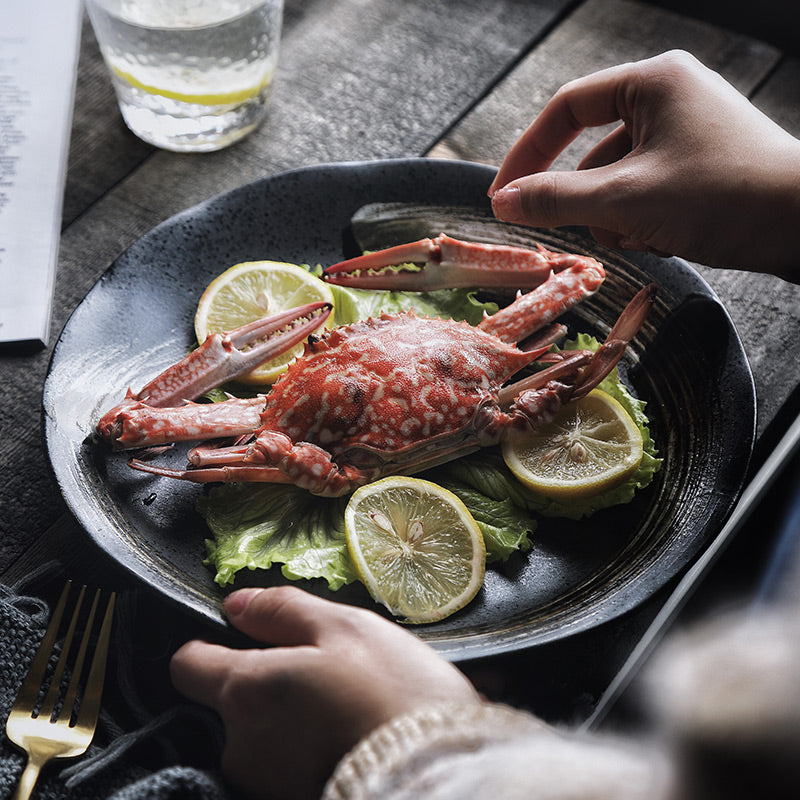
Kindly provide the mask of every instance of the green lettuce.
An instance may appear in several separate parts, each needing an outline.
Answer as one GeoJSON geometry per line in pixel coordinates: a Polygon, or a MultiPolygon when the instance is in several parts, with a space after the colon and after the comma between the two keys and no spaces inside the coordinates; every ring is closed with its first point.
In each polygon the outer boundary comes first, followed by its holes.
{"type": "MultiPolygon", "coordinates": [[[[499,448],[489,448],[442,467],[443,472],[428,477],[444,486],[448,476],[498,500],[509,500],[521,513],[573,519],[585,518],[605,508],[630,502],[637,491],[649,485],[662,463],[650,434],[645,401],[633,397],[619,378],[615,368],[597,387],[615,398],[632,418],[642,434],[643,446],[643,458],[636,473],[621,484],[602,493],[582,499],[571,499],[568,504],[551,499],[520,483],[506,466],[499,448]]],[[[575,339],[565,342],[564,349],[595,350],[601,345],[595,338],[585,334],[579,334],[575,339]]]]}
{"type": "Polygon", "coordinates": [[[363,290],[330,285],[334,296],[334,323],[338,325],[350,323],[378,315],[381,311],[394,312],[413,310],[420,315],[465,320],[475,326],[483,319],[484,311],[491,314],[497,310],[497,305],[493,303],[485,303],[477,300],[474,290],[467,289],[441,290],[422,294],[406,292],[363,290]]]}
{"type": "Polygon", "coordinates": [[[347,551],[344,529],[344,510],[348,498],[323,498],[312,496],[305,490],[280,484],[256,484],[234,483],[216,487],[198,500],[198,507],[214,537],[206,541],[207,552],[206,563],[216,567],[215,581],[222,586],[231,583],[239,569],[268,569],[276,563],[282,564],[281,573],[288,579],[326,578],[330,589],[335,590],[356,579],[356,572],[347,551]]]}
{"type": "MultiPolygon", "coordinates": [[[[281,573],[288,579],[324,578],[332,591],[358,578],[348,553],[344,530],[344,509],[349,498],[322,498],[296,487],[283,485],[233,483],[214,487],[198,501],[198,507],[214,537],[206,541],[206,563],[216,569],[215,581],[222,586],[232,583],[240,569],[267,569],[281,563],[281,573]]],[[[504,561],[513,553],[531,547],[529,536],[534,526],[529,513],[509,499],[493,498],[470,485],[436,470],[436,474],[423,473],[419,476],[431,479],[460,496],[480,528],[486,544],[488,562],[504,561]]]]}
{"type": "Polygon", "coordinates": [[[488,563],[507,560],[514,553],[530,549],[532,545],[530,537],[535,531],[536,523],[518,496],[515,486],[521,486],[506,468],[498,447],[485,450],[423,473],[425,478],[450,490],[463,501],[481,529],[486,546],[488,563]]]}

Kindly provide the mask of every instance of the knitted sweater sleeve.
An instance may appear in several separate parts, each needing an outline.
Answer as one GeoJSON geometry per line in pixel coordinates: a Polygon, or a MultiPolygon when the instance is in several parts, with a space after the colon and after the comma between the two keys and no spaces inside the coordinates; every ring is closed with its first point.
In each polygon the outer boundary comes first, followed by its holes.
{"type": "Polygon", "coordinates": [[[323,800],[410,800],[423,797],[432,800],[460,800],[469,797],[539,800],[606,800],[659,800],[668,796],[668,774],[664,763],[646,748],[638,750],[615,741],[562,733],[528,714],[499,704],[473,703],[438,705],[419,709],[390,721],[365,738],[341,761],[325,788],[323,800]]]}

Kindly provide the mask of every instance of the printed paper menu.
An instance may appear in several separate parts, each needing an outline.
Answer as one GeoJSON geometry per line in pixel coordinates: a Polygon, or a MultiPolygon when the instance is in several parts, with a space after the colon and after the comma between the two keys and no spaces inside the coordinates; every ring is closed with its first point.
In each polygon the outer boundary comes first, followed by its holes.
{"type": "Polygon", "coordinates": [[[39,341],[46,345],[49,335],[51,306],[57,262],[63,197],[81,22],[81,0],[28,0],[24,3],[5,3],[0,11],[0,342],[39,341]]]}

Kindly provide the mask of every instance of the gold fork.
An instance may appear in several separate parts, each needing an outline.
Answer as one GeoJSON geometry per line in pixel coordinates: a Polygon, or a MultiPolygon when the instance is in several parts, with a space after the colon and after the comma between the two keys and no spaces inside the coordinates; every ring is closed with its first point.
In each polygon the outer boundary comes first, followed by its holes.
{"type": "Polygon", "coordinates": [[[41,643],[15,701],[7,721],[6,732],[9,739],[27,752],[28,760],[13,800],[29,800],[43,764],[54,758],[74,757],[83,754],[89,746],[95,731],[103,685],[113,612],[116,594],[112,592],[107,604],[82,696],[76,708],[76,699],[101,592],[96,590],[85,624],[85,630],[70,670],[71,676],[65,690],[62,682],[87,587],[81,587],[72,617],[65,635],[61,652],[41,704],[38,700],[46,687],[45,678],[72,583],[67,580],[41,643]]]}

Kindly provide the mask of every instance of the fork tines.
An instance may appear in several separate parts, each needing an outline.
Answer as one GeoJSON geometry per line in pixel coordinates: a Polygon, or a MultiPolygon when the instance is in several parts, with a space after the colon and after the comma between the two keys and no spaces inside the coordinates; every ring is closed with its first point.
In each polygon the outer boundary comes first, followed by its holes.
{"type": "Polygon", "coordinates": [[[74,610],[65,630],[59,657],[51,673],[52,654],[62,628],[62,620],[73,582],[67,580],[45,634],[15,703],[15,707],[31,709],[31,717],[59,718],[63,721],[70,720],[70,725],[86,725],[94,727],[99,709],[116,594],[111,592],[96,638],[94,654],[88,667],[88,675],[84,678],[86,655],[93,637],[101,590],[96,590],[87,611],[84,604],[87,586],[80,586],[74,610]],[[84,633],[79,642],[75,641],[75,634],[82,629],[84,633]],[[82,698],[76,696],[80,685],[85,686],[82,698]]]}

